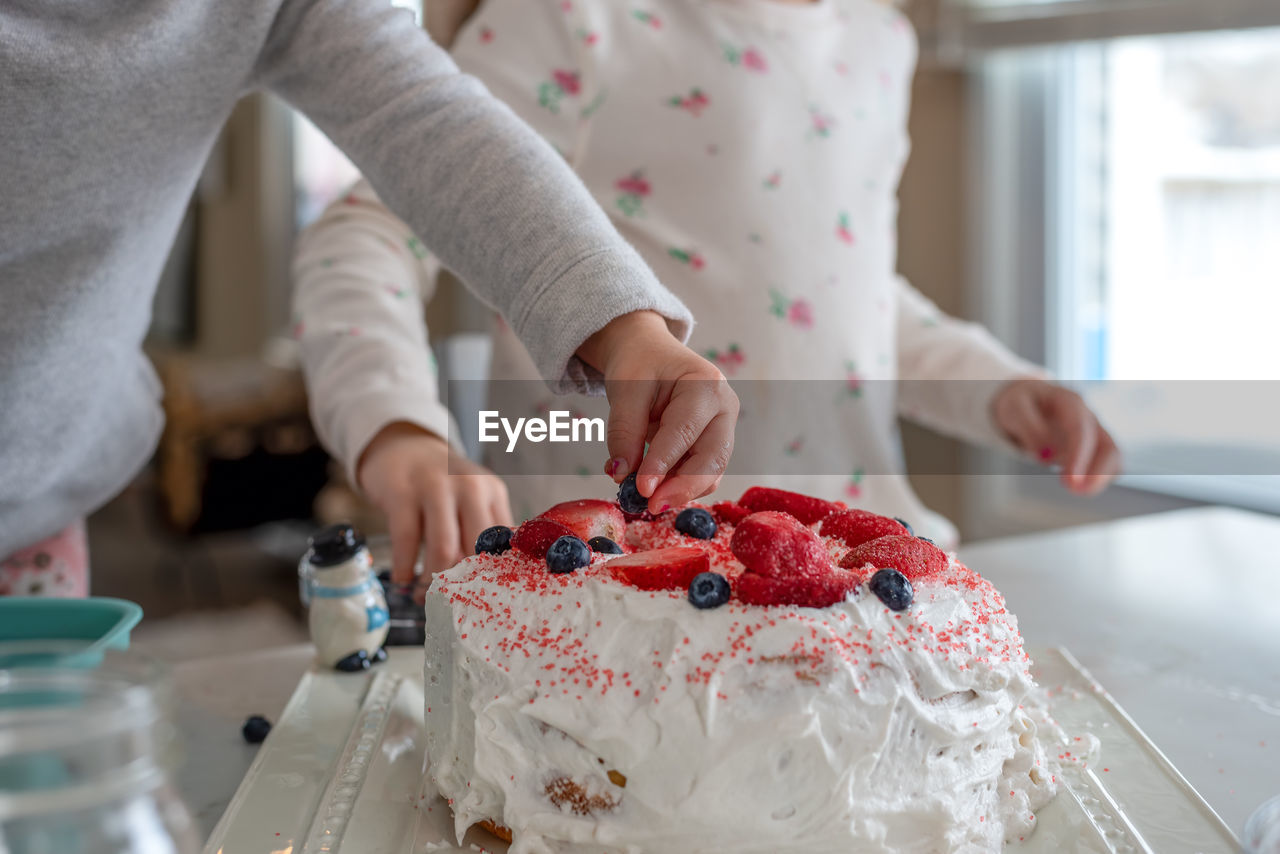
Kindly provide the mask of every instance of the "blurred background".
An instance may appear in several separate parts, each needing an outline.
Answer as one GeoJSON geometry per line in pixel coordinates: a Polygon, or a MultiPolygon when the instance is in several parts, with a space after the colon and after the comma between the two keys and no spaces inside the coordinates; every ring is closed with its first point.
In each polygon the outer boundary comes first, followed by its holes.
{"type": "MultiPolygon", "coordinates": [[[[914,0],[905,4],[922,41],[910,129],[914,148],[901,186],[900,270],[947,312],[983,322],[1014,349],[1069,380],[1271,380],[1280,366],[1280,342],[1273,330],[1280,302],[1280,5],[1273,0],[914,0]]],[[[257,96],[239,104],[211,157],[158,290],[149,348],[165,384],[169,425],[154,463],[127,491],[89,521],[94,594],[132,598],[148,610],[154,647],[174,658],[199,654],[214,636],[199,626],[218,626],[218,651],[301,638],[294,567],[316,522],[354,516],[369,528],[341,474],[314,441],[289,336],[289,266],[294,235],[352,183],[356,170],[308,123],[272,97],[257,96]],[[188,613],[181,623],[153,618],[188,613]]],[[[1142,464],[1099,500],[1079,500],[1014,462],[904,424],[909,468],[941,473],[912,477],[924,501],[954,520],[969,540],[1078,524],[1208,502],[1280,512],[1280,478],[1223,465],[1221,474],[1179,474],[1142,464]]],[[[1280,458],[1280,436],[1273,423],[1205,423],[1179,431],[1183,415],[1147,399],[1142,419],[1109,423],[1132,462],[1154,447],[1187,455],[1242,454],[1280,458]]],[[[444,378],[480,375],[487,313],[454,282],[446,282],[427,311],[444,378]]],[[[448,40],[453,0],[406,2],[442,42],[448,40]]]]}

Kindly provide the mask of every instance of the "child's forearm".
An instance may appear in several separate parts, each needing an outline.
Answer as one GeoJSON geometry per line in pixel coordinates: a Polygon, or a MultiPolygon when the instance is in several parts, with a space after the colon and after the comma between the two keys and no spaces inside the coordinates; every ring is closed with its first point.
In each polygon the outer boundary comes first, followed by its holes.
{"type": "Polygon", "coordinates": [[[951,435],[985,444],[1006,445],[1007,439],[993,424],[990,414],[991,399],[1005,383],[1018,378],[1043,375],[1043,369],[1017,356],[982,326],[947,316],[902,278],[895,281],[898,316],[897,354],[899,411],[905,416],[951,435]]]}
{"type": "Polygon", "coordinates": [[[586,386],[586,375],[573,355],[585,340],[616,317],[635,311],[654,310],[673,320],[683,333],[690,321],[687,311],[658,281],[616,231],[560,157],[472,79],[458,74],[447,54],[430,42],[405,13],[360,0],[294,0],[286,2],[264,57],[262,80],[301,109],[353,157],[385,202],[405,220],[443,262],[505,316],[530,351],[543,376],[561,389],[586,386]]]}
{"type": "Polygon", "coordinates": [[[415,238],[403,223],[383,207],[367,185],[361,182],[301,234],[294,258],[293,333],[300,346],[313,422],[323,444],[344,466],[352,483],[356,483],[356,463],[378,431],[392,422],[409,422],[446,439],[450,434],[450,414],[438,397],[438,382],[423,319],[423,302],[429,299],[433,283],[430,270],[413,252],[415,238]]]}

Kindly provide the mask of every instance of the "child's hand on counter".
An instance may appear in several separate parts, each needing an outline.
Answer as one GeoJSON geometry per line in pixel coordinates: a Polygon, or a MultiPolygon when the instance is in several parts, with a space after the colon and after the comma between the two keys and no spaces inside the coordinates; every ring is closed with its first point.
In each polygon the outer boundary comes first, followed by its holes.
{"type": "Polygon", "coordinates": [[[357,466],[357,477],[364,494],[387,515],[392,546],[392,581],[402,584],[413,583],[416,558],[424,542],[424,582],[469,555],[480,532],[493,525],[512,525],[512,516],[505,484],[486,469],[457,454],[445,440],[410,423],[397,422],[384,427],[367,446],[357,466]]]}
{"type": "Polygon", "coordinates": [[[739,401],[719,370],[673,337],[662,317],[652,311],[640,311],[618,317],[586,341],[578,351],[579,358],[603,373],[610,406],[607,439],[610,458],[604,469],[617,483],[636,470],[638,491],[649,500],[649,510],[656,513],[708,494],[718,486],[732,453],[739,401]]]}
{"type": "Polygon", "coordinates": [[[1039,378],[1024,378],[1007,383],[996,395],[991,404],[992,416],[998,428],[1026,453],[1046,465],[1060,466],[1062,484],[1072,492],[1090,495],[1101,492],[1121,470],[1121,454],[1113,439],[1081,397],[1071,390],[1039,378]]]}

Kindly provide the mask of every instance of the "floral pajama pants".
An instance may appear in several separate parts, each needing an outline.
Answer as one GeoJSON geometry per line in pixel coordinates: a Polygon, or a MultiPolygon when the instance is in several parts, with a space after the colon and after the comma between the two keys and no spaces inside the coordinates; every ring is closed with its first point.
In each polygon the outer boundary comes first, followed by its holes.
{"type": "Polygon", "coordinates": [[[84,597],[88,595],[89,570],[87,545],[84,521],[79,521],[53,536],[18,551],[0,561],[0,596],[84,597]]]}

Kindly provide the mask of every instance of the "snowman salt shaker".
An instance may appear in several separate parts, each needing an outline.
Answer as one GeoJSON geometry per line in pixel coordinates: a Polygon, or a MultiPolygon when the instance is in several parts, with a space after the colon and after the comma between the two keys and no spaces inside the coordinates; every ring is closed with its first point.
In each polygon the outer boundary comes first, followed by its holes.
{"type": "Polygon", "coordinates": [[[323,529],[309,540],[310,547],[300,566],[304,604],[309,604],[309,629],[319,660],[326,665],[347,672],[363,670],[387,658],[383,647],[388,631],[389,613],[382,588],[372,570],[372,558],[363,536],[350,525],[340,524],[323,529]]]}

